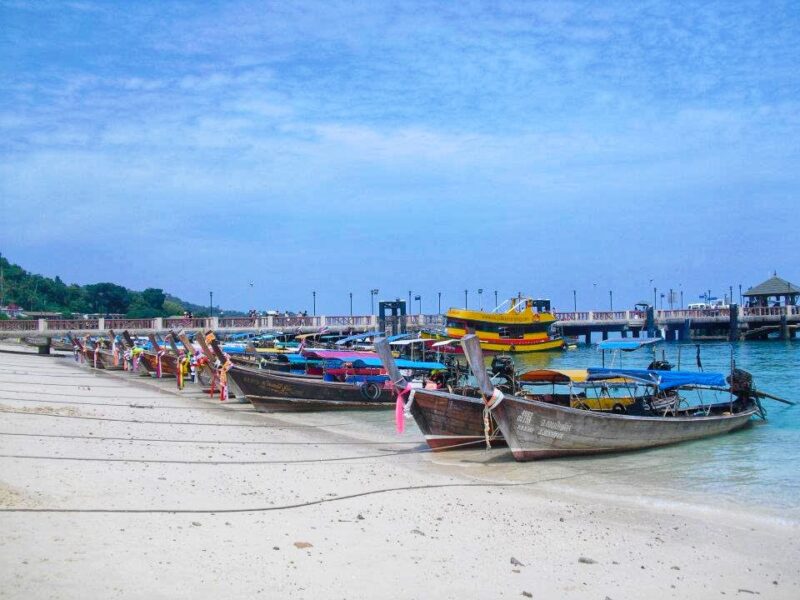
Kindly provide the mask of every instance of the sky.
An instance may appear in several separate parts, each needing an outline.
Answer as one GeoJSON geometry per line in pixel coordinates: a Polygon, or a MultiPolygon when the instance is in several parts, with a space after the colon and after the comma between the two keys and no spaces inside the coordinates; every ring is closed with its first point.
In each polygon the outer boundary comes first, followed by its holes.
{"type": "Polygon", "coordinates": [[[616,310],[670,289],[684,290],[687,303],[709,289],[718,296],[777,274],[800,284],[800,6],[795,2],[700,1],[586,2],[337,2],[121,2],[0,0],[0,253],[31,271],[83,284],[109,280],[134,289],[160,287],[191,302],[207,303],[209,290],[222,307],[312,311],[312,291],[316,291],[317,314],[348,314],[351,291],[355,313],[370,312],[370,289],[377,288],[381,300],[421,295],[423,313],[452,306],[476,306],[481,288],[484,307],[516,292],[552,299],[556,309],[608,309],[611,290],[616,310]]]}

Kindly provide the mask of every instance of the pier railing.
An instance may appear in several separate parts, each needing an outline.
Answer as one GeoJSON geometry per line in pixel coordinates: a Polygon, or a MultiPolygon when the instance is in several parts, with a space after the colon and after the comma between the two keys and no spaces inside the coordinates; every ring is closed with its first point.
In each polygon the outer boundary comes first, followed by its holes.
{"type": "MultiPolygon", "coordinates": [[[[293,315],[289,316],[189,318],[179,317],[144,319],[105,318],[85,319],[13,319],[0,321],[0,333],[6,337],[36,333],[40,335],[60,335],[69,331],[86,333],[105,332],[109,329],[145,332],[150,331],[163,331],[168,329],[242,331],[251,330],[274,331],[289,331],[301,329],[309,331],[326,327],[341,331],[351,329],[377,329],[379,324],[377,315],[337,315],[323,316],[293,315]]],[[[596,326],[605,330],[617,327],[642,327],[646,319],[646,312],[638,310],[555,312],[556,320],[566,328],[583,328],[596,326]]],[[[654,319],[658,327],[671,326],[689,321],[707,326],[731,321],[730,308],[705,309],[671,309],[654,311],[654,319]]],[[[737,316],[740,323],[752,322],[762,325],[785,320],[795,324],[800,323],[800,306],[781,306],[777,307],[739,307],[737,316]]],[[[432,314],[405,315],[405,325],[410,328],[438,328],[444,325],[444,315],[432,314]]]]}

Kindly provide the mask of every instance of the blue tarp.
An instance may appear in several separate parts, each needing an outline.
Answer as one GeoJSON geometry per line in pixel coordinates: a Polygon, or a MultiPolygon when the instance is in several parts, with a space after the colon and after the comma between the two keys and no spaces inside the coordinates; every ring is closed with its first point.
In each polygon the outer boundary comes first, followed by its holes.
{"type": "Polygon", "coordinates": [[[601,341],[598,345],[599,350],[614,350],[633,351],[647,345],[651,345],[663,341],[661,338],[639,338],[637,339],[617,339],[601,341]]]}
{"type": "Polygon", "coordinates": [[[725,377],[722,373],[704,372],[672,371],[641,369],[619,369],[594,367],[588,369],[589,380],[600,380],[619,376],[651,381],[662,390],[691,385],[706,386],[727,387],[725,377]]]}
{"type": "MultiPolygon", "coordinates": [[[[429,362],[415,361],[403,359],[396,359],[395,362],[398,368],[402,369],[425,370],[443,370],[446,368],[443,364],[436,362],[429,362]]],[[[364,358],[353,361],[354,368],[383,368],[382,360],[375,358],[364,358]]]]}

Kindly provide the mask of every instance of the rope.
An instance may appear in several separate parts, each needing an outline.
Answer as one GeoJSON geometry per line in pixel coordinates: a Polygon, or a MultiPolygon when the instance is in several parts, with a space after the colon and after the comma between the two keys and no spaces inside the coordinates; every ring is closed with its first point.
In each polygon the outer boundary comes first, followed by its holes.
{"type": "MultiPolygon", "coordinates": [[[[271,512],[296,509],[382,494],[409,491],[455,488],[510,488],[535,485],[571,479],[587,475],[598,475],[598,470],[591,470],[572,474],[521,482],[491,483],[449,483],[402,486],[378,489],[284,505],[275,506],[244,508],[201,509],[107,509],[85,508],[62,509],[54,508],[0,508],[0,512],[53,513],[91,513],[114,514],[221,514],[271,512]]],[[[639,467],[605,471],[599,474],[605,474],[643,468],[639,467]]]]}

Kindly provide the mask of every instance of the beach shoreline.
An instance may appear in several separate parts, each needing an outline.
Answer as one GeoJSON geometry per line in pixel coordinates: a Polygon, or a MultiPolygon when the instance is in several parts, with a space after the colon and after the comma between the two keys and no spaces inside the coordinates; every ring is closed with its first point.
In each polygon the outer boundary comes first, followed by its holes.
{"type": "MultiPolygon", "coordinates": [[[[626,478],[615,480],[614,470],[636,469],[637,458],[517,464],[502,450],[428,454],[414,426],[401,438],[390,434],[391,415],[311,414],[267,415],[250,410],[247,405],[225,405],[192,391],[176,393],[173,381],[134,381],[125,373],[96,373],[65,358],[0,354],[2,441],[2,508],[109,509],[121,512],[0,512],[4,598],[142,597],[199,598],[225,596],[380,598],[530,597],[539,598],[637,598],[734,597],[795,598],[800,596],[800,574],[793,558],[800,554],[798,514],[718,505],[712,495],[695,494],[685,503],[644,483],[634,488],[626,478]]],[[[646,456],[648,466],[660,460],[651,452],[646,456]]]]}

